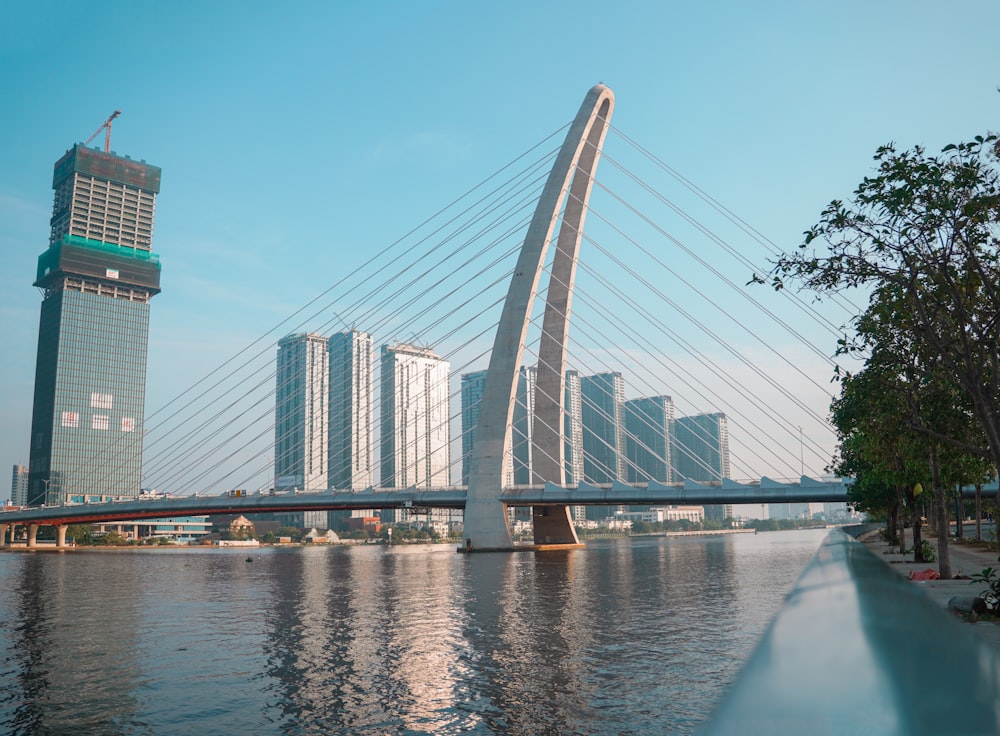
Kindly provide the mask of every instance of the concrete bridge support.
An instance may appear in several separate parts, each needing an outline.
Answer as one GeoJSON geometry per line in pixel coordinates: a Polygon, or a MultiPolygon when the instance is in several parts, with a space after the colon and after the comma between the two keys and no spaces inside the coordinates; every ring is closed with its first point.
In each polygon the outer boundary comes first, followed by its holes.
{"type": "MultiPolygon", "coordinates": [[[[4,547],[7,546],[7,541],[6,536],[10,525],[6,524],[0,524],[0,547],[4,547]]],[[[11,527],[11,541],[13,541],[13,530],[11,527]]]]}
{"type": "MultiPolygon", "coordinates": [[[[489,364],[472,453],[465,515],[466,551],[507,550],[514,548],[506,511],[499,497],[503,484],[504,457],[510,451],[508,430],[512,422],[518,374],[534,298],[552,235],[572,177],[571,193],[566,204],[557,247],[564,251],[553,267],[544,322],[548,327],[552,311],[561,357],[554,357],[539,365],[539,374],[557,373],[560,387],[564,380],[565,345],[568,334],[569,303],[579,241],[594,171],[614,104],[614,95],[610,89],[600,84],[590,90],[569,130],[541,194],[518,259],[502,311],[489,364]]],[[[548,387],[545,394],[556,403],[556,420],[546,419],[549,435],[542,445],[536,444],[534,457],[548,456],[552,463],[539,473],[542,479],[556,481],[564,478],[562,427],[563,391],[548,387]]],[[[545,514],[535,514],[536,541],[541,536],[563,544],[578,543],[566,507],[550,507],[545,514]]]]}
{"type": "Polygon", "coordinates": [[[57,548],[67,548],[66,538],[67,530],[67,525],[56,525],[57,543],[57,548]]]}
{"type": "Polygon", "coordinates": [[[35,548],[37,545],[37,532],[40,525],[37,523],[31,523],[28,525],[27,548],[35,548]]]}

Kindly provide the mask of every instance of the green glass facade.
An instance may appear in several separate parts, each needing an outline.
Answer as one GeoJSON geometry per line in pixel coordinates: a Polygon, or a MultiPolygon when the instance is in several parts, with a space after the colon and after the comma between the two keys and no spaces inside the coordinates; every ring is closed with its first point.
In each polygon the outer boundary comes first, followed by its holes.
{"type": "Polygon", "coordinates": [[[31,476],[29,480],[29,503],[54,503],[77,496],[137,496],[141,486],[141,460],[149,313],[149,304],[60,289],[43,300],[40,319],[32,431],[31,476]]]}

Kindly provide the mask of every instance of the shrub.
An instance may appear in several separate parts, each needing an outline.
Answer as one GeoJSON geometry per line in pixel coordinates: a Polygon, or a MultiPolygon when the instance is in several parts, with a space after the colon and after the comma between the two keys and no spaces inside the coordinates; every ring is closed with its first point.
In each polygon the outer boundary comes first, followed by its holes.
{"type": "Polygon", "coordinates": [[[992,612],[996,612],[1000,605],[1000,575],[996,569],[992,567],[987,567],[979,573],[970,576],[970,584],[984,584],[988,588],[980,593],[980,597],[985,601],[988,609],[992,612]]]}
{"type": "Polygon", "coordinates": [[[934,562],[936,558],[936,555],[934,547],[928,540],[921,540],[921,556],[924,562],[934,562]]]}

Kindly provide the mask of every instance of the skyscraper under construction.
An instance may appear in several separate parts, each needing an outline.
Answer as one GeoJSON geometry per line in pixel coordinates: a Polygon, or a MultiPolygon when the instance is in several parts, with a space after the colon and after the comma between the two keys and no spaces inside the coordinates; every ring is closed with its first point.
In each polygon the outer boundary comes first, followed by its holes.
{"type": "Polygon", "coordinates": [[[161,168],[77,143],[55,164],[53,179],[54,199],[49,247],[39,258],[35,284],[42,292],[30,448],[28,504],[35,505],[140,494],[141,464],[150,298],[160,292],[160,263],[152,248],[155,201],[160,188],[161,168]]]}

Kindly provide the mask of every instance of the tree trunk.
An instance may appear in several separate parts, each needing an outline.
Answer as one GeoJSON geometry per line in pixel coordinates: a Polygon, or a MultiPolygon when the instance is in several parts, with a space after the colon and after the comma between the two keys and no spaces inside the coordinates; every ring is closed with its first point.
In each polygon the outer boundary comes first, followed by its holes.
{"type": "Polygon", "coordinates": [[[930,460],[934,498],[934,502],[932,506],[932,516],[936,519],[937,535],[937,552],[939,573],[942,579],[949,579],[953,577],[951,568],[949,546],[949,526],[946,493],[941,480],[937,449],[936,445],[931,445],[930,460]]]}
{"type": "Polygon", "coordinates": [[[922,538],[922,517],[920,505],[912,495],[912,491],[908,491],[908,500],[912,498],[910,507],[912,539],[914,558],[914,562],[924,562],[921,546],[922,538]]]}
{"type": "Polygon", "coordinates": [[[975,511],[976,533],[976,541],[981,543],[982,539],[982,485],[978,482],[975,486],[975,511]]]}
{"type": "Polygon", "coordinates": [[[962,499],[962,486],[959,486],[958,494],[955,500],[955,520],[956,538],[961,541],[964,537],[964,527],[965,509],[964,502],[962,499]]]}
{"type": "Polygon", "coordinates": [[[913,541],[914,562],[924,562],[921,546],[922,540],[921,530],[922,524],[920,510],[914,506],[911,515],[911,521],[913,541]]]}
{"type": "Polygon", "coordinates": [[[896,485],[895,490],[898,501],[897,506],[898,520],[897,524],[898,528],[898,537],[900,554],[905,554],[906,548],[905,515],[905,503],[903,494],[900,487],[896,485]]]}
{"type": "Polygon", "coordinates": [[[898,530],[897,526],[898,510],[898,502],[890,506],[887,512],[887,541],[896,540],[898,541],[898,530]]]}

